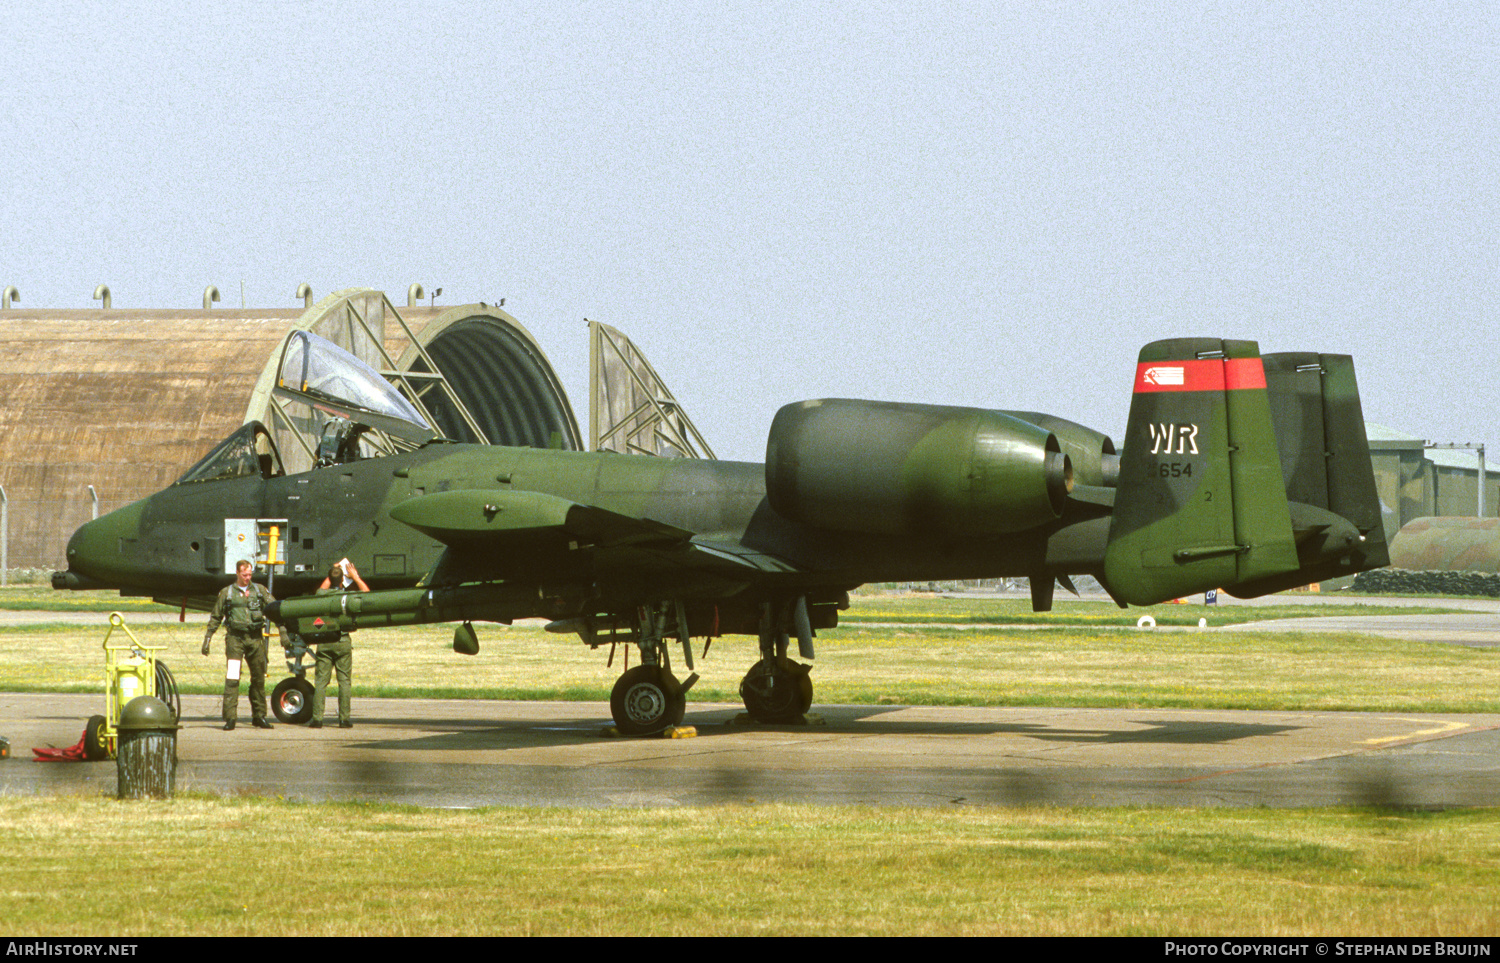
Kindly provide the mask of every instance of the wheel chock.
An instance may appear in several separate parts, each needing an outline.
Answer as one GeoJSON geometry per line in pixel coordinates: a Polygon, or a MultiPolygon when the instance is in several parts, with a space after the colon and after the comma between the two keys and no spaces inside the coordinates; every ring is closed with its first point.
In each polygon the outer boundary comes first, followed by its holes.
{"type": "Polygon", "coordinates": [[[694,738],[698,734],[695,726],[687,725],[671,726],[657,733],[638,736],[629,736],[622,734],[616,726],[611,725],[603,728],[600,734],[606,738],[654,738],[675,739],[694,738]]]}

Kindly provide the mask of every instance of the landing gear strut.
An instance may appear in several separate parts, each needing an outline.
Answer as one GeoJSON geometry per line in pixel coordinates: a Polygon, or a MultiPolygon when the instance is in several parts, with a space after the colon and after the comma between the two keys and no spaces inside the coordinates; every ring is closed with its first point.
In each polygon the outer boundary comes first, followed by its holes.
{"type": "Polygon", "coordinates": [[[692,658],[687,635],[686,619],[681,603],[667,603],[645,607],[640,611],[636,631],[641,663],[623,673],[614,686],[611,695],[611,713],[617,730],[623,735],[650,735],[681,724],[685,709],[685,694],[698,679],[694,673],[684,682],[679,682],[671,672],[666,640],[666,632],[669,618],[675,618],[678,633],[681,637],[688,668],[692,669],[692,658]]]}
{"type": "Polygon", "coordinates": [[[806,658],[813,658],[813,645],[805,598],[800,597],[783,604],[763,603],[759,629],[761,660],[749,669],[741,682],[740,693],[748,713],[756,722],[772,724],[800,721],[811,706],[813,689],[809,674],[811,666],[792,661],[788,656],[791,633],[797,633],[800,654],[806,658]]]}
{"type": "Polygon", "coordinates": [[[623,673],[613,688],[611,696],[611,711],[617,729],[624,735],[642,735],[653,734],[681,723],[685,709],[685,697],[678,682],[668,669],[658,665],[638,665],[623,673]]]}

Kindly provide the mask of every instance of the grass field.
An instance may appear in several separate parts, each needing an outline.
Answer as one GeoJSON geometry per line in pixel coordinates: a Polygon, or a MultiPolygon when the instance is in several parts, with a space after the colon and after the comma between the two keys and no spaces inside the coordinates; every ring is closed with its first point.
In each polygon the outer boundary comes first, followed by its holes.
{"type": "Polygon", "coordinates": [[[167,611],[164,607],[156,604],[149,599],[137,597],[123,597],[111,592],[67,592],[54,590],[48,585],[12,585],[0,589],[0,611],[103,612],[120,611],[125,613],[147,611],[167,611]]]}
{"type": "Polygon", "coordinates": [[[1360,616],[1387,612],[1411,615],[1460,611],[1442,606],[1441,600],[1433,600],[1431,606],[1384,606],[1377,597],[1353,603],[1258,605],[1227,604],[1212,606],[1197,604],[1171,604],[1125,609],[1101,600],[1057,599],[1051,612],[1034,613],[1028,598],[972,598],[920,595],[855,595],[851,609],[841,614],[841,622],[849,624],[870,623],[1107,626],[1135,626],[1142,615],[1149,615],[1161,626],[1197,626],[1201,618],[1213,626],[1234,625],[1257,621],[1322,617],[1360,616]]]}
{"type": "MultiPolygon", "coordinates": [[[[1367,810],[963,808],[919,809],[754,805],[692,809],[504,809],[449,811],[349,804],[306,804],[254,797],[138,803],[66,796],[0,799],[0,885],[11,930],[29,935],[735,935],[739,934],[1006,935],[1312,935],[1493,936],[1500,928],[1500,820],[1495,809],[1432,813],[1367,810]],[[133,898],[118,898],[127,878],[133,898]]],[[[1145,630],[1091,623],[1010,628],[1004,605],[879,596],[858,600],[846,627],[819,635],[817,702],[1339,709],[1463,712],[1500,712],[1500,652],[1340,634],[1145,630]]],[[[482,652],[472,659],[451,652],[449,627],[370,631],[356,634],[356,695],[604,699],[619,670],[570,637],[527,626],[479,626],[482,652]]],[[[97,626],[43,624],[0,628],[0,689],[98,691],[102,685],[103,610],[97,626]]],[[[143,641],[162,645],[185,690],[216,693],[223,675],[222,648],[202,658],[200,624],[149,624],[134,622],[143,641]]],[[[737,681],[753,657],[753,641],[724,638],[699,662],[694,699],[737,701],[737,681]]],[[[1183,612],[1196,621],[1204,607],[1162,606],[1183,612]]]]}
{"type": "Polygon", "coordinates": [[[772,805],[661,810],[504,809],[448,811],[347,804],[302,805],[261,799],[180,799],[166,804],[68,798],[0,799],[0,877],[9,931],[35,935],[735,935],[804,934],[934,935],[1492,935],[1500,930],[1500,823],[1490,811],[1423,813],[1352,811],[1101,809],[885,809],[772,805]]]}
{"type": "MultiPolygon", "coordinates": [[[[814,699],[820,703],[1368,710],[1448,712],[1500,712],[1500,652],[1339,633],[1157,631],[1093,624],[1015,628],[1002,624],[1018,601],[858,597],[845,625],[819,634],[814,699]],[[921,623],[937,605],[946,621],[921,623]]],[[[514,626],[478,625],[482,651],[473,658],[451,652],[451,626],[426,626],[356,632],[356,688],[361,695],[466,698],[607,700],[625,652],[608,668],[608,650],[589,651],[574,635],[549,634],[536,623],[514,626]]],[[[102,687],[102,640],[107,617],[101,612],[98,627],[46,623],[0,627],[0,689],[15,691],[99,691],[102,687]]],[[[167,646],[164,656],[185,692],[212,693],[222,690],[222,635],[211,658],[201,657],[202,617],[196,623],[133,623],[142,641],[167,646]]],[[[738,702],[738,680],[754,659],[754,640],[734,637],[716,640],[705,658],[697,647],[700,681],[692,691],[693,700],[738,702]]],[[[1326,607],[1289,606],[1272,608],[1222,607],[1212,615],[1252,612],[1261,618],[1284,611],[1323,613],[1326,607]]],[[[1204,606],[1159,606],[1149,611],[1164,620],[1187,608],[1194,617],[1204,606]]],[[[1099,613],[1117,611],[1100,603],[1073,603],[1099,613]]],[[[272,679],[284,676],[279,659],[272,664],[272,679]]],[[[680,648],[672,656],[682,677],[680,648]]]]}

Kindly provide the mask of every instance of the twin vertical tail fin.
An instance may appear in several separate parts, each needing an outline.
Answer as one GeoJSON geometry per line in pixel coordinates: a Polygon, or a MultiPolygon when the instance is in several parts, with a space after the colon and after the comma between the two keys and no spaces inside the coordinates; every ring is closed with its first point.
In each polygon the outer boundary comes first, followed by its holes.
{"type": "Polygon", "coordinates": [[[1148,344],[1140,353],[1105,561],[1105,583],[1118,600],[1142,606],[1213,588],[1279,575],[1298,568],[1289,507],[1284,492],[1262,361],[1255,342],[1208,339],[1176,339],[1148,344]]]}
{"type": "Polygon", "coordinates": [[[1351,360],[1337,355],[1272,355],[1262,360],[1256,342],[1175,338],[1146,346],[1140,354],[1105,560],[1105,584],[1118,600],[1142,606],[1218,587],[1246,598],[1386,564],[1383,531],[1351,360]]]}
{"type": "Polygon", "coordinates": [[[1263,357],[1273,424],[1278,440],[1282,471],[1301,563],[1298,571],[1226,587],[1232,595],[1251,597],[1384,566],[1390,561],[1352,358],[1344,354],[1282,353],[1263,357]]]}

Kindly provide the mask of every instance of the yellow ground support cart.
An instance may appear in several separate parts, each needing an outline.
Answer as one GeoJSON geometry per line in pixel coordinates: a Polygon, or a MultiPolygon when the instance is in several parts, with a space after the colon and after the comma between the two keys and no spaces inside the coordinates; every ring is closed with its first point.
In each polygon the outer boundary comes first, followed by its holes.
{"type": "Polygon", "coordinates": [[[180,698],[174,678],[167,666],[156,658],[156,654],[168,646],[143,644],[125,623],[121,614],[115,611],[109,618],[110,627],[104,638],[106,695],[106,714],[90,717],[85,732],[84,747],[86,758],[93,760],[113,758],[117,750],[118,727],[122,708],[135,698],[144,695],[157,697],[172,710],[173,721],[180,717],[180,698]],[[114,635],[116,629],[123,630],[123,637],[114,635]]]}

